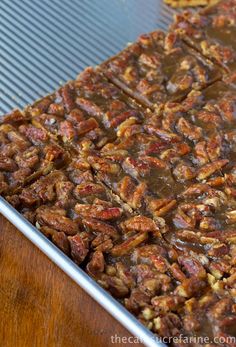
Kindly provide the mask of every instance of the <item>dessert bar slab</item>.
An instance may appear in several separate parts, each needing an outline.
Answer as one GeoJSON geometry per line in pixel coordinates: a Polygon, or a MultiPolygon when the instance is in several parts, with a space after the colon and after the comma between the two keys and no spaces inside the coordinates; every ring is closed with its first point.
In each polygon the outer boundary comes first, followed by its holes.
{"type": "Polygon", "coordinates": [[[108,141],[112,141],[116,139],[119,133],[119,127],[128,119],[134,119],[138,122],[148,118],[151,113],[151,111],[142,107],[118,88],[107,80],[98,69],[88,68],[81,73],[75,81],[71,81],[61,88],[55,93],[40,100],[33,105],[26,108],[25,115],[29,118],[32,125],[47,133],[50,138],[61,143],[72,147],[79,152],[83,145],[87,140],[87,146],[91,146],[95,148],[100,148],[108,141]]]}
{"type": "Polygon", "coordinates": [[[60,145],[51,140],[43,130],[35,127],[23,120],[19,122],[17,117],[22,115],[20,112],[16,111],[4,119],[4,123],[0,125],[0,131],[1,163],[0,172],[1,180],[0,187],[1,194],[8,194],[12,191],[20,189],[26,183],[40,176],[49,172],[54,168],[64,166],[69,159],[67,151],[63,149],[60,145]],[[14,121],[9,123],[7,121],[11,118],[12,120],[14,116],[16,120],[16,125],[14,121]]]}
{"type": "Polygon", "coordinates": [[[191,89],[201,89],[221,77],[221,71],[208,60],[199,53],[193,50],[184,43],[178,34],[173,32],[166,34],[160,31],[156,31],[151,33],[140,36],[137,42],[129,46],[123,51],[103,64],[102,65],[103,72],[109,79],[130,95],[138,100],[146,106],[155,109],[159,108],[161,104],[169,100],[180,100],[184,98],[191,89]]]}
{"type": "Polygon", "coordinates": [[[236,4],[235,0],[227,0],[229,1],[222,2],[210,8],[194,13],[187,11],[176,15],[175,21],[171,27],[172,31],[179,32],[188,44],[195,48],[205,56],[214,61],[223,67],[224,67],[227,72],[235,73],[236,67],[236,4]]]}
{"type": "MultiPolygon", "coordinates": [[[[234,82],[235,56],[234,28],[235,24],[235,0],[226,0],[213,7],[195,14],[184,13],[177,16],[170,32],[155,31],[145,34],[118,54],[95,68],[88,67],[74,80],[68,82],[53,93],[26,107],[23,111],[14,110],[0,120],[0,193],[26,219],[35,227],[88,275],[95,289],[96,282],[108,292],[147,328],[157,336],[168,339],[170,346],[183,347],[183,338],[207,336],[211,342],[207,347],[234,347],[236,316],[235,300],[236,294],[236,235],[235,231],[236,219],[236,91],[234,82]],[[220,338],[226,341],[222,346],[220,338]]],[[[205,345],[197,340],[186,344],[190,347],[201,347],[205,345]]]]}

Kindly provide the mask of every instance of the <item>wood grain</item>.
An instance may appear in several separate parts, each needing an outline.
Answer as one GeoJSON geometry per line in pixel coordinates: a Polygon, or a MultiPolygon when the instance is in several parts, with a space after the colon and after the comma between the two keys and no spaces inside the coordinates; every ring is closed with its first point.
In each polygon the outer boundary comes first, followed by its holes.
{"type": "MultiPolygon", "coordinates": [[[[11,347],[79,347],[130,346],[130,344],[111,343],[111,335],[126,336],[131,336],[124,328],[105,311],[76,284],[66,275],[4,218],[0,215],[0,346],[11,347]]],[[[137,343],[135,347],[144,346],[137,343]]]]}

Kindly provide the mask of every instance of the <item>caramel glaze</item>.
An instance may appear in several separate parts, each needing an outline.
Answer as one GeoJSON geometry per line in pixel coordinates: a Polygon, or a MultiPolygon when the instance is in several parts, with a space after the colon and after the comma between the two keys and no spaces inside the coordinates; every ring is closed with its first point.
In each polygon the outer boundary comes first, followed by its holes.
{"type": "MultiPolygon", "coordinates": [[[[235,232],[236,214],[236,95],[234,81],[235,61],[231,59],[235,52],[235,0],[225,0],[212,8],[194,15],[187,13],[178,15],[173,26],[176,30],[165,34],[159,31],[141,36],[138,41],[95,69],[89,68],[82,72],[75,81],[71,81],[54,93],[29,106],[23,111],[15,110],[3,118],[0,127],[1,156],[0,161],[1,194],[35,226],[131,312],[146,326],[161,337],[169,337],[170,345],[183,346],[183,341],[173,342],[172,336],[208,336],[212,341],[209,346],[217,346],[216,338],[224,338],[226,346],[234,346],[230,337],[235,336],[236,316],[235,298],[236,264],[235,232]]],[[[200,339],[187,346],[203,346],[200,339]]]]}

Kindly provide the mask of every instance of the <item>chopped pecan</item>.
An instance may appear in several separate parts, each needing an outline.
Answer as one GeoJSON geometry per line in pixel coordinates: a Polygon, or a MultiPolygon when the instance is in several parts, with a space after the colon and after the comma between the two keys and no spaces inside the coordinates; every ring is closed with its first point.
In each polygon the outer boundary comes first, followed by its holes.
{"type": "Polygon", "coordinates": [[[56,246],[60,248],[65,254],[69,255],[70,253],[70,245],[67,237],[65,233],[63,232],[55,232],[52,236],[52,240],[56,246]]]}
{"type": "Polygon", "coordinates": [[[176,126],[177,129],[180,134],[182,134],[189,139],[193,141],[195,141],[199,140],[202,136],[202,129],[199,127],[195,126],[182,117],[181,117],[178,122],[176,126]]]}
{"type": "Polygon", "coordinates": [[[206,184],[201,183],[197,183],[192,185],[188,188],[182,193],[183,196],[190,197],[199,196],[205,193],[210,191],[210,187],[206,184]]]}
{"type": "Polygon", "coordinates": [[[70,245],[71,251],[71,255],[74,261],[79,265],[84,260],[87,255],[89,250],[88,247],[88,241],[86,238],[82,238],[80,234],[76,234],[75,236],[69,236],[68,238],[70,245]]]}
{"type": "Polygon", "coordinates": [[[29,110],[33,117],[37,115],[42,113],[47,112],[48,108],[52,101],[50,97],[45,97],[34,105],[32,109],[31,107],[29,110]]]}
{"type": "Polygon", "coordinates": [[[48,136],[46,130],[42,128],[38,128],[31,125],[25,126],[27,125],[21,125],[19,129],[19,131],[27,137],[34,145],[38,145],[42,143],[44,143],[48,140],[48,136]]]}
{"type": "Polygon", "coordinates": [[[127,299],[125,299],[125,307],[130,311],[136,313],[138,313],[140,309],[145,307],[150,302],[150,298],[147,294],[142,292],[139,288],[132,289],[130,297],[127,299]]]}
{"type": "MultiPolygon", "coordinates": [[[[138,120],[139,116],[139,112],[135,110],[128,110],[120,113],[111,119],[110,122],[109,121],[111,127],[116,128],[121,124],[128,119],[132,118],[130,117],[137,118],[138,120]]],[[[109,119],[109,115],[107,112],[106,117],[107,115],[107,119],[109,119]]]]}
{"type": "Polygon", "coordinates": [[[14,195],[7,196],[5,197],[8,202],[14,207],[17,208],[20,204],[20,199],[18,195],[14,194],[14,195]]]}
{"type": "Polygon", "coordinates": [[[173,263],[170,267],[170,269],[169,269],[174,278],[181,282],[185,280],[186,278],[185,274],[182,272],[178,264],[177,263],[173,263]]]}
{"type": "Polygon", "coordinates": [[[119,165],[111,162],[105,159],[101,158],[97,156],[88,156],[87,160],[95,170],[100,171],[111,174],[118,174],[120,170],[120,169],[119,165]]]}
{"type": "Polygon", "coordinates": [[[24,168],[34,168],[39,161],[39,151],[38,149],[34,147],[30,147],[22,153],[17,154],[14,158],[18,166],[24,168]]]}
{"type": "Polygon", "coordinates": [[[143,182],[137,185],[135,183],[129,176],[125,176],[119,183],[119,190],[121,199],[122,199],[128,203],[133,208],[139,208],[141,207],[145,192],[147,188],[146,183],[143,182]]]}
{"type": "Polygon", "coordinates": [[[68,120],[76,126],[81,122],[85,120],[84,112],[81,110],[77,108],[76,108],[72,110],[71,111],[66,117],[67,121],[68,120]]]}
{"type": "Polygon", "coordinates": [[[148,235],[147,233],[141,233],[131,237],[122,243],[115,246],[113,248],[111,251],[111,255],[115,257],[119,257],[124,255],[128,253],[137,246],[147,239],[148,235]]]}
{"type": "Polygon", "coordinates": [[[197,295],[205,288],[206,284],[206,282],[196,277],[192,277],[184,280],[175,290],[175,294],[187,298],[197,295]]]}
{"type": "Polygon", "coordinates": [[[118,232],[115,227],[107,223],[105,223],[94,218],[87,218],[82,220],[83,224],[90,230],[91,230],[97,234],[98,233],[102,233],[107,235],[113,239],[115,240],[119,237],[118,232]]]}
{"type": "Polygon", "coordinates": [[[199,243],[199,239],[200,239],[199,235],[194,231],[181,229],[178,233],[178,231],[175,233],[174,242],[179,239],[179,240],[184,241],[190,243],[199,243]]]}
{"type": "Polygon", "coordinates": [[[61,121],[60,126],[59,133],[62,137],[65,143],[67,141],[72,141],[75,137],[76,136],[76,132],[74,128],[72,123],[70,121],[66,120],[62,122],[61,121]]]}
{"type": "Polygon", "coordinates": [[[231,299],[226,297],[220,300],[209,310],[208,315],[209,316],[213,319],[222,319],[225,315],[226,312],[229,312],[231,307],[232,303],[231,299]]]}
{"type": "Polygon", "coordinates": [[[140,283],[139,282],[139,287],[141,290],[143,292],[149,296],[152,297],[161,291],[162,288],[161,284],[160,279],[156,278],[148,278],[146,279],[140,283]]]}
{"type": "Polygon", "coordinates": [[[57,202],[56,204],[61,207],[67,207],[67,205],[69,205],[72,200],[72,190],[74,186],[72,182],[68,181],[58,181],[60,182],[56,182],[55,187],[57,198],[57,202]]]}
{"type": "Polygon", "coordinates": [[[209,268],[210,271],[213,276],[217,279],[221,279],[225,273],[226,274],[229,273],[230,269],[230,264],[227,263],[224,259],[220,259],[220,261],[215,261],[210,263],[209,268]]]}
{"type": "Polygon", "coordinates": [[[195,277],[200,279],[204,279],[206,276],[206,271],[199,261],[198,260],[193,258],[186,255],[184,256],[180,256],[178,259],[179,264],[183,267],[190,277],[195,277]]]}
{"type": "Polygon", "coordinates": [[[102,111],[100,107],[93,102],[89,100],[79,97],[76,98],[76,103],[82,110],[86,111],[89,115],[94,116],[102,116],[102,111]]]}
{"type": "Polygon", "coordinates": [[[132,177],[136,178],[140,176],[141,177],[143,177],[149,174],[150,170],[150,167],[148,163],[145,163],[145,161],[134,159],[130,157],[127,157],[122,164],[122,168],[123,168],[125,172],[129,173],[132,177]]]}
{"type": "Polygon", "coordinates": [[[54,228],[59,231],[61,231],[68,235],[72,235],[76,234],[79,230],[78,224],[74,221],[69,218],[58,213],[56,212],[58,211],[53,211],[49,208],[40,208],[36,211],[37,213],[37,217],[36,215],[37,220],[40,224],[47,225],[50,227],[54,228]]]}
{"type": "Polygon", "coordinates": [[[86,269],[90,276],[96,277],[99,273],[103,273],[105,268],[105,263],[103,255],[104,254],[100,251],[96,251],[92,256],[92,258],[88,264],[87,263],[86,269]]]}
{"type": "Polygon", "coordinates": [[[234,287],[236,283],[236,270],[231,276],[227,278],[227,285],[230,287],[234,287]]]}
{"type": "Polygon", "coordinates": [[[200,166],[207,164],[209,161],[209,157],[207,151],[207,145],[206,141],[201,141],[197,143],[194,148],[195,159],[196,163],[200,166]]]}
{"type": "Polygon", "coordinates": [[[70,82],[61,88],[60,93],[62,97],[65,108],[68,113],[75,107],[75,91],[73,82],[70,82]]]}
{"type": "Polygon", "coordinates": [[[150,166],[151,167],[158,169],[167,169],[167,164],[163,160],[150,156],[145,155],[145,156],[143,155],[139,157],[141,158],[140,159],[144,162],[148,163],[150,166]]]}
{"type": "Polygon", "coordinates": [[[179,182],[184,182],[184,181],[193,179],[196,176],[195,169],[189,165],[187,165],[183,163],[179,163],[175,168],[174,167],[173,174],[179,182]]]}
{"type": "Polygon", "coordinates": [[[174,217],[173,216],[173,221],[174,225],[178,228],[194,228],[196,224],[196,217],[195,215],[189,216],[182,207],[179,207],[174,217]]]}
{"type": "Polygon", "coordinates": [[[129,289],[125,283],[119,278],[115,276],[109,276],[104,274],[102,277],[102,279],[97,282],[99,283],[111,293],[114,297],[119,298],[123,298],[127,296],[129,292],[129,289]]]}
{"type": "Polygon", "coordinates": [[[53,115],[64,116],[64,109],[63,105],[55,103],[51,103],[49,106],[47,113],[48,111],[48,113],[53,115]]]}
{"type": "Polygon", "coordinates": [[[160,317],[160,316],[156,318],[153,319],[154,325],[154,331],[156,331],[160,336],[164,337],[168,337],[175,336],[179,335],[182,325],[182,324],[179,317],[175,314],[170,312],[165,315],[166,316],[160,317]]]}
{"type": "Polygon", "coordinates": [[[89,118],[89,119],[82,121],[76,126],[76,131],[77,135],[81,136],[82,135],[86,134],[93,130],[98,129],[99,129],[99,125],[95,118],[89,118]]]}
{"type": "Polygon", "coordinates": [[[22,122],[27,120],[28,118],[26,113],[21,111],[18,109],[14,109],[14,110],[7,114],[2,117],[1,122],[8,124],[22,123],[22,122]]]}
{"type": "Polygon", "coordinates": [[[13,171],[17,170],[17,166],[14,160],[10,158],[0,155],[0,170],[3,170],[9,172],[15,172],[13,171]]]}
{"type": "Polygon", "coordinates": [[[202,109],[204,110],[199,111],[196,115],[197,118],[201,121],[207,124],[213,124],[219,126],[222,122],[221,116],[218,113],[217,115],[217,111],[213,110],[209,110],[205,109],[206,110],[202,109]]]}
{"type": "Polygon", "coordinates": [[[222,160],[217,160],[211,163],[207,164],[201,168],[199,170],[197,175],[197,179],[200,180],[204,180],[213,174],[218,171],[227,164],[228,164],[229,160],[225,159],[220,159],[222,160]]]}
{"type": "Polygon", "coordinates": [[[158,255],[152,255],[150,256],[150,260],[151,260],[154,266],[157,270],[157,271],[161,273],[165,273],[168,270],[169,264],[166,259],[162,256],[157,254],[158,255]]]}
{"type": "Polygon", "coordinates": [[[82,183],[84,183],[93,182],[93,178],[92,173],[88,170],[82,172],[78,169],[74,169],[70,171],[69,176],[71,180],[74,184],[79,185],[82,183]]]}
{"type": "Polygon", "coordinates": [[[132,273],[131,272],[128,267],[120,262],[117,262],[116,265],[117,275],[123,282],[129,288],[130,288],[134,287],[135,283],[134,277],[132,273]]]}
{"type": "Polygon", "coordinates": [[[95,196],[101,194],[105,192],[105,188],[102,185],[90,182],[84,182],[86,183],[82,183],[76,186],[73,191],[74,196],[78,199],[88,196],[93,195],[95,196]]]}
{"type": "Polygon", "coordinates": [[[217,257],[215,258],[221,257],[228,254],[229,252],[229,247],[225,244],[215,244],[217,245],[213,245],[208,251],[208,255],[212,257],[217,257]]]}
{"type": "Polygon", "coordinates": [[[171,311],[175,311],[184,303],[184,299],[182,296],[174,295],[162,295],[160,296],[154,297],[151,301],[152,305],[153,305],[155,310],[159,312],[157,313],[165,313],[171,311]]]}
{"type": "Polygon", "coordinates": [[[128,138],[133,135],[140,132],[140,126],[141,125],[137,124],[137,120],[135,117],[131,117],[120,124],[117,128],[117,134],[118,138],[128,138]]]}
{"type": "Polygon", "coordinates": [[[111,220],[119,218],[122,214],[122,209],[118,207],[113,207],[107,208],[101,205],[96,205],[76,204],[75,206],[75,210],[78,214],[86,219],[91,217],[96,219],[105,220],[111,220]]]}
{"type": "Polygon", "coordinates": [[[236,221],[236,210],[234,210],[232,211],[226,212],[226,215],[228,223],[235,223],[236,221]]]}
{"type": "Polygon", "coordinates": [[[133,231],[142,232],[142,233],[158,231],[159,230],[155,222],[151,219],[147,217],[140,215],[139,216],[135,216],[123,222],[122,221],[121,227],[126,231],[133,231]]]}
{"type": "Polygon", "coordinates": [[[65,153],[63,149],[58,145],[54,144],[50,144],[45,147],[45,159],[50,162],[51,161],[56,161],[58,159],[62,159],[62,164],[64,159],[64,157],[63,159],[65,153]]]}
{"type": "Polygon", "coordinates": [[[161,139],[167,142],[172,143],[181,142],[181,137],[177,135],[174,133],[157,128],[150,125],[146,125],[145,128],[149,134],[158,135],[161,139]]]}
{"type": "Polygon", "coordinates": [[[113,247],[113,243],[111,239],[108,235],[104,234],[98,234],[95,238],[91,243],[91,247],[95,249],[96,251],[100,251],[104,253],[106,253],[110,251],[113,247]]]}
{"type": "Polygon", "coordinates": [[[200,229],[207,230],[215,230],[220,227],[219,223],[212,217],[203,217],[202,220],[201,220],[199,225],[200,229]]]}
{"type": "Polygon", "coordinates": [[[152,264],[151,257],[153,255],[158,255],[158,254],[166,258],[167,254],[166,250],[162,247],[158,245],[154,244],[150,244],[152,245],[147,245],[139,247],[135,249],[134,250],[132,254],[132,258],[131,258],[133,262],[138,263],[140,262],[152,264]]]}
{"type": "Polygon", "coordinates": [[[153,142],[148,146],[147,147],[144,152],[145,155],[155,154],[159,154],[160,153],[165,149],[169,147],[169,143],[164,140],[161,140],[153,142]]]}
{"type": "Polygon", "coordinates": [[[218,159],[220,158],[222,150],[223,145],[222,142],[222,137],[219,135],[214,135],[208,140],[207,145],[207,152],[211,161],[213,162],[218,159]]]}
{"type": "Polygon", "coordinates": [[[176,205],[177,201],[174,199],[153,199],[153,198],[148,200],[148,207],[155,217],[159,217],[164,216],[176,205]]]}

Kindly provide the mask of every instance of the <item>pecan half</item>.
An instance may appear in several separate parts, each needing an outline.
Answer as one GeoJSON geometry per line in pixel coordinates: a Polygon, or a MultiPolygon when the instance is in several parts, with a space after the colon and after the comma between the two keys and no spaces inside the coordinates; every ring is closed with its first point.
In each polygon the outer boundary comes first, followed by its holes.
{"type": "Polygon", "coordinates": [[[113,247],[111,251],[111,255],[115,257],[119,257],[124,255],[128,253],[132,250],[137,246],[147,239],[148,235],[147,233],[141,233],[131,237],[122,243],[117,245],[113,247]]]}

